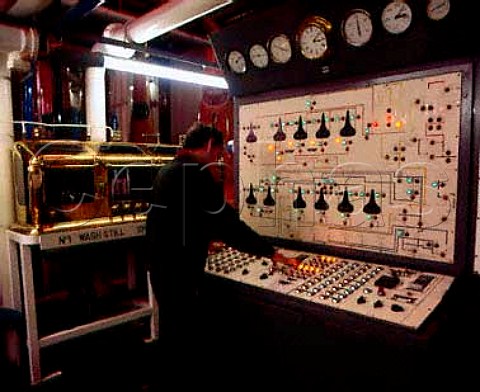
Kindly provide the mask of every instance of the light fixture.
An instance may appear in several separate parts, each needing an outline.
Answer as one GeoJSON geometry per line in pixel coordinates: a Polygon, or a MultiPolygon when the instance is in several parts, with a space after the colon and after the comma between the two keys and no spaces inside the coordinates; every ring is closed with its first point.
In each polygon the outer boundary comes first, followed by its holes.
{"type": "Polygon", "coordinates": [[[169,67],[151,63],[134,60],[117,58],[109,56],[104,56],[104,67],[108,69],[155,77],[183,82],[196,84],[223,89],[228,89],[228,85],[224,77],[209,74],[185,70],[169,67]]]}

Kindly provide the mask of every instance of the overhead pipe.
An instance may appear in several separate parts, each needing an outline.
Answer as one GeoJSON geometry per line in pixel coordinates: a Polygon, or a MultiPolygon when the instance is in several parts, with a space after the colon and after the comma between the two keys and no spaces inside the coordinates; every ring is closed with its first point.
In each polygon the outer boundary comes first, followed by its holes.
{"type": "Polygon", "coordinates": [[[232,3],[234,0],[205,0],[201,1],[181,0],[169,0],[158,7],[142,16],[118,25],[110,31],[111,37],[119,40],[123,42],[133,42],[139,44],[145,43],[192,21],[227,5],[232,3]]]}
{"type": "MultiPolygon", "coordinates": [[[[103,18],[108,22],[111,22],[111,25],[107,26],[106,30],[111,30],[115,26],[115,29],[121,30],[126,28],[123,26],[116,25],[113,23],[118,23],[122,24],[131,23],[135,18],[134,16],[121,12],[110,9],[104,6],[100,5],[93,10],[91,14],[103,18]]],[[[170,31],[169,34],[173,36],[181,39],[193,43],[201,45],[206,45],[210,46],[211,44],[210,40],[200,35],[191,33],[177,28],[177,29],[170,31]]],[[[126,43],[126,34],[125,37],[125,41],[121,41],[126,43]]]]}
{"type": "Polygon", "coordinates": [[[38,33],[32,28],[26,28],[7,25],[0,25],[0,52],[10,54],[17,54],[22,58],[29,60],[34,58],[38,51],[38,33]]]}
{"type": "Polygon", "coordinates": [[[14,1],[7,1],[8,5],[8,10],[1,10],[6,12],[7,14],[16,18],[24,18],[38,13],[47,7],[52,3],[52,0],[18,0],[14,1]]]}

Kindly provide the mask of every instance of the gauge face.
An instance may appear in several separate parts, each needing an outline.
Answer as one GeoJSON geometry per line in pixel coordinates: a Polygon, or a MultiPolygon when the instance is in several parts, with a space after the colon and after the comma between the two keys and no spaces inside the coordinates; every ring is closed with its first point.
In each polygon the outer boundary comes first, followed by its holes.
{"type": "Polygon", "coordinates": [[[297,41],[301,52],[304,57],[312,60],[321,58],[325,56],[329,48],[328,45],[328,34],[332,27],[331,23],[322,17],[318,16],[311,16],[303,21],[298,30],[297,35],[297,41]]]}
{"type": "Polygon", "coordinates": [[[398,0],[394,0],[387,5],[384,9],[381,16],[382,25],[387,31],[393,34],[399,34],[407,30],[411,23],[412,19],[412,11],[409,5],[402,1],[398,0]]]}
{"type": "Polygon", "coordinates": [[[269,60],[269,56],[267,51],[263,45],[257,44],[253,44],[255,45],[252,45],[249,51],[249,58],[253,65],[259,68],[263,68],[267,67],[269,60]]]}
{"type": "Polygon", "coordinates": [[[435,20],[440,20],[446,17],[448,14],[450,10],[450,0],[428,0],[427,7],[427,15],[430,19],[435,20]]]}
{"type": "Polygon", "coordinates": [[[303,56],[309,59],[318,59],[324,56],[328,48],[328,44],[326,35],[324,31],[320,26],[314,25],[309,25],[302,30],[299,35],[299,44],[301,52],[303,56]]]}
{"type": "Polygon", "coordinates": [[[292,55],[292,49],[290,40],[285,34],[281,34],[272,38],[269,43],[269,47],[270,57],[274,63],[285,63],[289,61],[292,55]]]}
{"type": "Polygon", "coordinates": [[[372,36],[373,30],[373,26],[371,16],[368,12],[362,9],[355,9],[350,12],[344,20],[342,24],[342,33],[344,38],[347,43],[353,46],[358,47],[362,46],[369,42],[372,36]]]}
{"type": "Polygon", "coordinates": [[[246,61],[244,55],[240,52],[236,50],[232,50],[228,55],[227,60],[228,65],[233,72],[238,74],[245,73],[247,68],[246,67],[246,61]]]}

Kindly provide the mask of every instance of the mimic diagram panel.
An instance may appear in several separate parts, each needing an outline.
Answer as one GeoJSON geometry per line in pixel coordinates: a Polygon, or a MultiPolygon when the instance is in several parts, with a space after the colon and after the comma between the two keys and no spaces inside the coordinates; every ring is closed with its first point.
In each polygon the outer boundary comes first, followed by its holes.
{"type": "Polygon", "coordinates": [[[242,219],[265,236],[337,247],[362,250],[450,264],[454,263],[455,235],[462,94],[462,72],[451,71],[432,75],[407,75],[403,78],[388,81],[365,83],[361,86],[250,103],[241,103],[238,107],[239,133],[239,197],[242,219]]]}
{"type": "Polygon", "coordinates": [[[230,280],[297,298],[300,302],[305,301],[327,307],[345,311],[414,329],[418,329],[438,305],[453,282],[453,277],[431,273],[427,273],[404,268],[390,268],[377,264],[317,254],[298,252],[282,249],[282,253],[292,258],[290,264],[273,264],[270,259],[258,257],[230,248],[225,248],[209,256],[206,267],[207,273],[230,280]]]}

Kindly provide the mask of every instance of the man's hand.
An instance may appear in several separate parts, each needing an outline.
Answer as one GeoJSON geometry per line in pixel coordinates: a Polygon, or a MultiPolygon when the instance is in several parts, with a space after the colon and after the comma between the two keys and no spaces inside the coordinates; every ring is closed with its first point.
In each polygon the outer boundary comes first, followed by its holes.
{"type": "Polygon", "coordinates": [[[271,259],[275,266],[276,264],[280,263],[296,267],[298,266],[299,262],[297,259],[293,258],[289,258],[277,251],[276,250],[271,259]]]}

